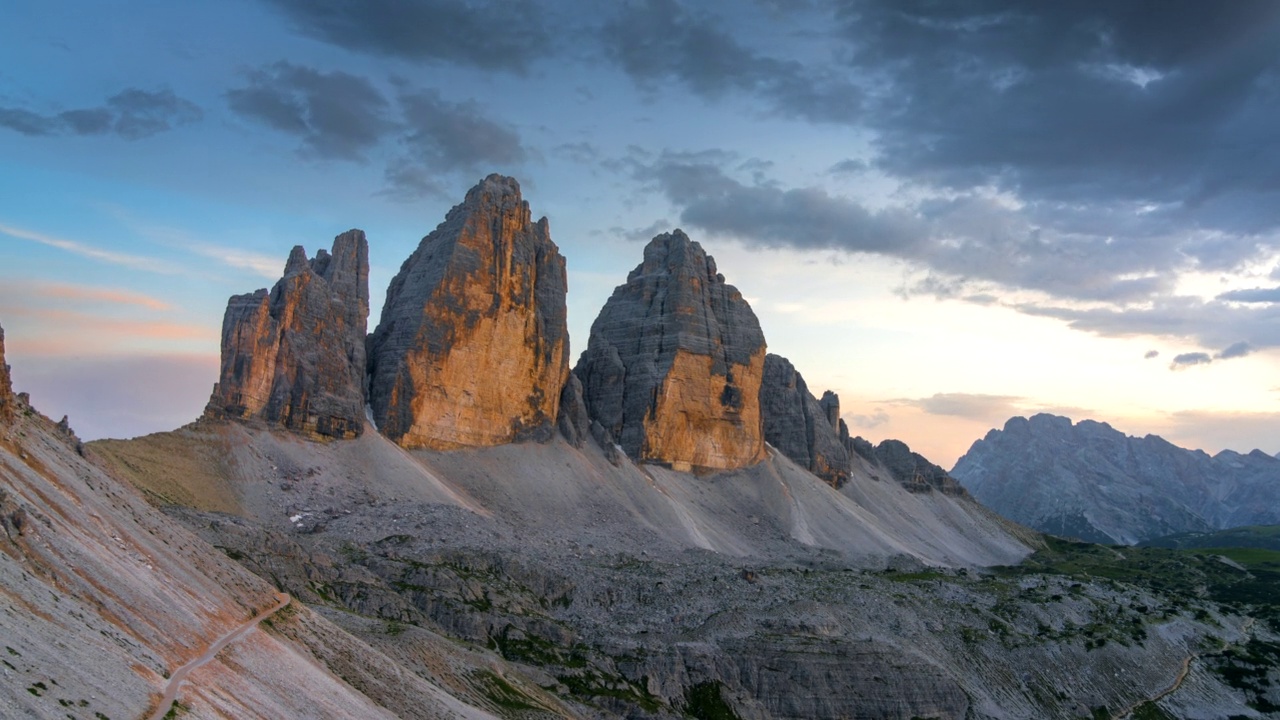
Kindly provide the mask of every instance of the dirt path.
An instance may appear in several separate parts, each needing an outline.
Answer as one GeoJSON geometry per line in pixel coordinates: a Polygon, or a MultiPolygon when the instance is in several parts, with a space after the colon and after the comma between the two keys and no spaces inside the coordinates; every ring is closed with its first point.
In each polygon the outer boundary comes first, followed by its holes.
{"type": "Polygon", "coordinates": [[[191,672],[213,660],[219,652],[232,643],[244,637],[257,628],[259,623],[289,605],[292,599],[287,593],[277,593],[278,603],[223,636],[209,646],[203,654],[181,666],[169,678],[162,697],[156,710],[148,716],[149,720],[163,720],[175,701],[183,685],[187,684],[187,677],[191,672]]]}
{"type": "MultiPolygon", "coordinates": [[[[1122,711],[1112,716],[1114,720],[1122,720],[1129,717],[1140,706],[1148,702],[1156,703],[1180,689],[1190,672],[1192,662],[1202,656],[1196,653],[1190,653],[1182,662],[1181,667],[1172,684],[1167,688],[1153,697],[1133,704],[1122,711]]],[[[1241,627],[1241,634],[1246,641],[1250,630],[1255,621],[1251,616],[1245,620],[1241,627]]],[[[1223,640],[1222,645],[1218,650],[1205,654],[1214,655],[1221,654],[1231,646],[1230,642],[1223,640]]]]}

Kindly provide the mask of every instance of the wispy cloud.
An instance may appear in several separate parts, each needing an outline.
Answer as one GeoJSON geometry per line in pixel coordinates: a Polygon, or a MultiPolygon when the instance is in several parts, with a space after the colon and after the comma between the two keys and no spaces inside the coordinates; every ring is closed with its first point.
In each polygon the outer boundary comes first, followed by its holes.
{"type": "Polygon", "coordinates": [[[185,245],[186,249],[200,256],[216,260],[234,268],[248,270],[268,279],[278,279],[282,273],[285,264],[282,258],[240,249],[214,245],[196,244],[185,245]]]}
{"type": "Polygon", "coordinates": [[[172,310],[174,305],[145,294],[123,289],[102,287],[85,286],[62,283],[38,282],[5,278],[3,290],[30,297],[35,296],[45,299],[63,300],[136,306],[159,311],[172,310]]]}
{"type": "Polygon", "coordinates": [[[5,224],[0,224],[0,233],[16,238],[56,248],[90,259],[144,271],[172,275],[180,274],[184,271],[174,264],[155,258],[106,250],[81,242],[57,237],[5,224]]]}

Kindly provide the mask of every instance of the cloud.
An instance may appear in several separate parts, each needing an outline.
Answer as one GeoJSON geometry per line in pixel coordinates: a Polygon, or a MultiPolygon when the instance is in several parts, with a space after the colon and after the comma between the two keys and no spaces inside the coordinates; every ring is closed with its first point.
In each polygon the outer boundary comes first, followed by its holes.
{"type": "Polygon", "coordinates": [[[452,0],[263,0],[289,17],[303,33],[352,51],[416,62],[439,62],[520,73],[526,72],[534,61],[551,53],[555,46],[545,24],[546,13],[530,0],[496,0],[463,3],[452,0]]]}
{"type": "Polygon", "coordinates": [[[875,134],[876,166],[899,178],[962,190],[985,183],[1016,192],[1025,200],[1108,204],[1134,202],[1164,203],[1187,223],[1248,234],[1280,223],[1280,203],[1276,203],[1280,139],[1271,128],[1280,108],[1280,86],[1273,80],[1280,67],[1280,6],[1261,0],[1224,5],[1199,3],[1023,3],[1007,0],[904,4],[891,0],[833,4],[855,68],[880,80],[861,119],[875,134]]]}
{"type": "Polygon", "coordinates": [[[1144,307],[1113,308],[1105,307],[1079,308],[1050,305],[1016,304],[1010,307],[1026,314],[1056,318],[1065,321],[1071,328],[1110,337],[1122,337],[1140,335],[1193,338],[1203,347],[1225,347],[1246,337],[1251,348],[1280,347],[1280,305],[1267,304],[1254,306],[1236,307],[1218,300],[1206,301],[1192,297],[1173,296],[1154,299],[1144,307]]]}
{"type": "Polygon", "coordinates": [[[934,273],[919,283],[904,288],[904,294],[931,294],[949,298],[970,294],[968,281],[994,282],[1007,287],[1034,290],[1065,298],[1121,303],[1141,300],[1173,290],[1177,276],[1171,270],[1195,266],[1187,246],[1196,238],[1174,238],[1164,235],[1138,235],[1126,238],[1073,228],[1071,232],[1041,226],[1023,209],[1013,207],[1004,199],[976,192],[934,196],[873,210],[855,198],[836,194],[816,186],[789,188],[763,177],[745,183],[729,173],[732,156],[667,152],[651,159],[632,157],[632,173],[655,188],[680,210],[681,224],[757,246],[840,250],[856,253],[874,253],[909,261],[934,273]]]}
{"type": "Polygon", "coordinates": [[[438,177],[443,173],[474,173],[521,164],[530,157],[516,129],[490,118],[474,101],[451,102],[432,89],[414,89],[401,79],[392,82],[401,91],[389,98],[370,79],[339,71],[323,71],[282,61],[248,72],[248,85],[227,92],[227,100],[232,110],[241,116],[300,139],[304,157],[363,162],[375,154],[390,156],[384,169],[385,188],[378,194],[407,202],[424,196],[445,196],[445,186],[438,177]]]}
{"type": "Polygon", "coordinates": [[[880,408],[876,408],[871,414],[848,414],[844,416],[853,427],[864,429],[871,429],[885,424],[891,421],[891,417],[887,412],[880,408]]]}
{"type": "Polygon", "coordinates": [[[132,269],[163,274],[182,274],[183,269],[165,261],[154,258],[106,250],[80,242],[54,237],[46,234],[6,225],[0,224],[0,234],[60,249],[87,258],[132,269]]]}
{"type": "Polygon", "coordinates": [[[100,304],[130,305],[158,311],[172,310],[174,305],[145,294],[123,289],[87,286],[48,282],[41,282],[6,278],[0,288],[0,295],[28,301],[35,296],[43,301],[52,300],[82,301],[100,304]]]}
{"type": "Polygon", "coordinates": [[[233,268],[248,270],[261,277],[273,280],[277,279],[281,276],[285,263],[282,259],[264,254],[226,246],[190,243],[183,246],[188,250],[203,257],[215,260],[233,268]]]}
{"type": "Polygon", "coordinates": [[[282,61],[250,72],[247,86],[228,91],[225,95],[232,110],[243,117],[299,138],[307,152],[318,157],[349,160],[362,160],[366,153],[397,127],[389,117],[390,103],[376,87],[365,78],[338,71],[324,72],[282,61]]]}
{"type": "Polygon", "coordinates": [[[0,126],[30,136],[101,135],[110,133],[129,140],[141,139],[198,121],[204,116],[201,109],[193,103],[178,96],[168,89],[149,91],[136,88],[127,88],[107,99],[103,106],[68,110],[52,115],[43,115],[27,109],[10,107],[0,108],[0,126]]]}
{"type": "Polygon", "coordinates": [[[756,53],[730,35],[725,20],[702,13],[691,12],[675,0],[648,0],[626,5],[604,25],[602,38],[605,54],[643,87],[655,88],[673,79],[704,99],[717,100],[733,91],[761,97],[777,115],[821,122],[851,122],[861,114],[861,89],[823,65],[807,66],[795,60],[783,60],[756,53]]]}
{"type": "Polygon", "coordinates": [[[1212,363],[1213,359],[1208,353],[1200,352],[1191,352],[1176,355],[1170,365],[1170,370],[1178,370],[1197,365],[1204,365],[1212,363]]]}
{"type": "Polygon", "coordinates": [[[1144,359],[1152,359],[1157,358],[1160,354],[1158,350],[1149,350],[1143,355],[1144,359]]]}
{"type": "Polygon", "coordinates": [[[1215,355],[1215,359],[1223,360],[1244,357],[1248,355],[1253,351],[1251,347],[1247,342],[1241,341],[1231,345],[1215,355]]]}
{"type": "Polygon", "coordinates": [[[913,399],[898,399],[887,402],[917,408],[929,414],[936,415],[959,417],[976,420],[987,420],[1007,418],[1021,412],[1019,404],[1024,399],[1017,396],[965,393],[937,393],[929,397],[913,399]]]}
{"type": "Polygon", "coordinates": [[[1280,287],[1274,288],[1260,288],[1233,290],[1218,295],[1217,299],[1233,302],[1248,303],[1280,303],[1280,287]]]}
{"type": "Polygon", "coordinates": [[[425,161],[430,166],[447,170],[465,170],[472,171],[491,166],[509,166],[523,162],[528,156],[518,133],[510,127],[486,117],[475,102],[453,103],[442,99],[436,91],[427,90],[402,95],[400,99],[409,129],[403,141],[411,157],[425,161]]]}

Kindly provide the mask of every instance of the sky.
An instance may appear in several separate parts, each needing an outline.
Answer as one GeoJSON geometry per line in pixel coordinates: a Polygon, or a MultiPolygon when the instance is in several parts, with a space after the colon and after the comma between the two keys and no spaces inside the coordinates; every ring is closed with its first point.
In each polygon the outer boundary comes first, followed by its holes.
{"type": "Polygon", "coordinates": [[[792,360],[816,394],[835,389],[852,432],[876,441],[894,436],[947,468],[978,438],[1013,416],[1045,412],[1106,421],[1130,435],[1158,434],[1192,448],[1280,451],[1280,5],[1269,0],[1032,3],[992,0],[807,0],[680,1],[227,0],[179,3],[166,0],[15,0],[0,28],[0,311],[15,382],[46,415],[65,415],[83,438],[127,437],[176,427],[197,418],[216,379],[222,314],[229,296],[272,285],[295,244],[313,254],[349,227],[365,229],[370,243],[373,328],[387,284],[405,258],[477,181],[493,171],[517,177],[535,217],[546,216],[568,267],[570,336],[575,362],[600,306],[640,260],[644,242],[677,226],[701,243],[754,307],[771,350],[792,360]]]}

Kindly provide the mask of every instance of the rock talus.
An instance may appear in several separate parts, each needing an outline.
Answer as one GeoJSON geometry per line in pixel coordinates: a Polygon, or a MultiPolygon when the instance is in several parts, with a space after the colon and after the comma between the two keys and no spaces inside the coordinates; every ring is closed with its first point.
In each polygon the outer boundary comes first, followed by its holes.
{"type": "Polygon", "coordinates": [[[205,412],[212,417],[263,420],[315,438],[353,438],[362,432],[364,417],[365,338],[369,308],[367,242],[363,232],[352,230],[336,237],[330,253],[322,249],[310,261],[301,246],[292,249],[282,277],[271,289],[231,297],[223,320],[220,376],[205,412]]]}
{"type": "Polygon", "coordinates": [[[5,360],[4,331],[0,326],[0,422],[6,422],[12,419],[14,414],[15,399],[13,395],[11,382],[10,369],[5,360]]]}
{"type": "Polygon", "coordinates": [[[375,419],[382,433],[403,447],[444,449],[498,445],[528,439],[547,440],[555,431],[560,398],[568,373],[568,352],[565,261],[550,236],[546,217],[534,223],[515,179],[492,174],[475,187],[419,245],[390,284],[379,324],[369,339],[369,395],[375,419]]]}
{"type": "Polygon", "coordinates": [[[732,469],[751,465],[765,457],[759,394],[767,348],[757,318],[736,288],[727,284],[701,246],[678,230],[655,237],[644,250],[644,259],[615,290],[592,326],[588,346],[574,370],[582,381],[588,411],[633,459],[670,464],[676,468],[732,469]]]}
{"type": "Polygon", "coordinates": [[[820,402],[810,391],[802,376],[786,358],[769,353],[765,359],[760,398],[765,440],[789,458],[835,487],[841,487],[849,478],[850,456],[839,436],[839,399],[834,393],[827,391],[820,402]]]}

